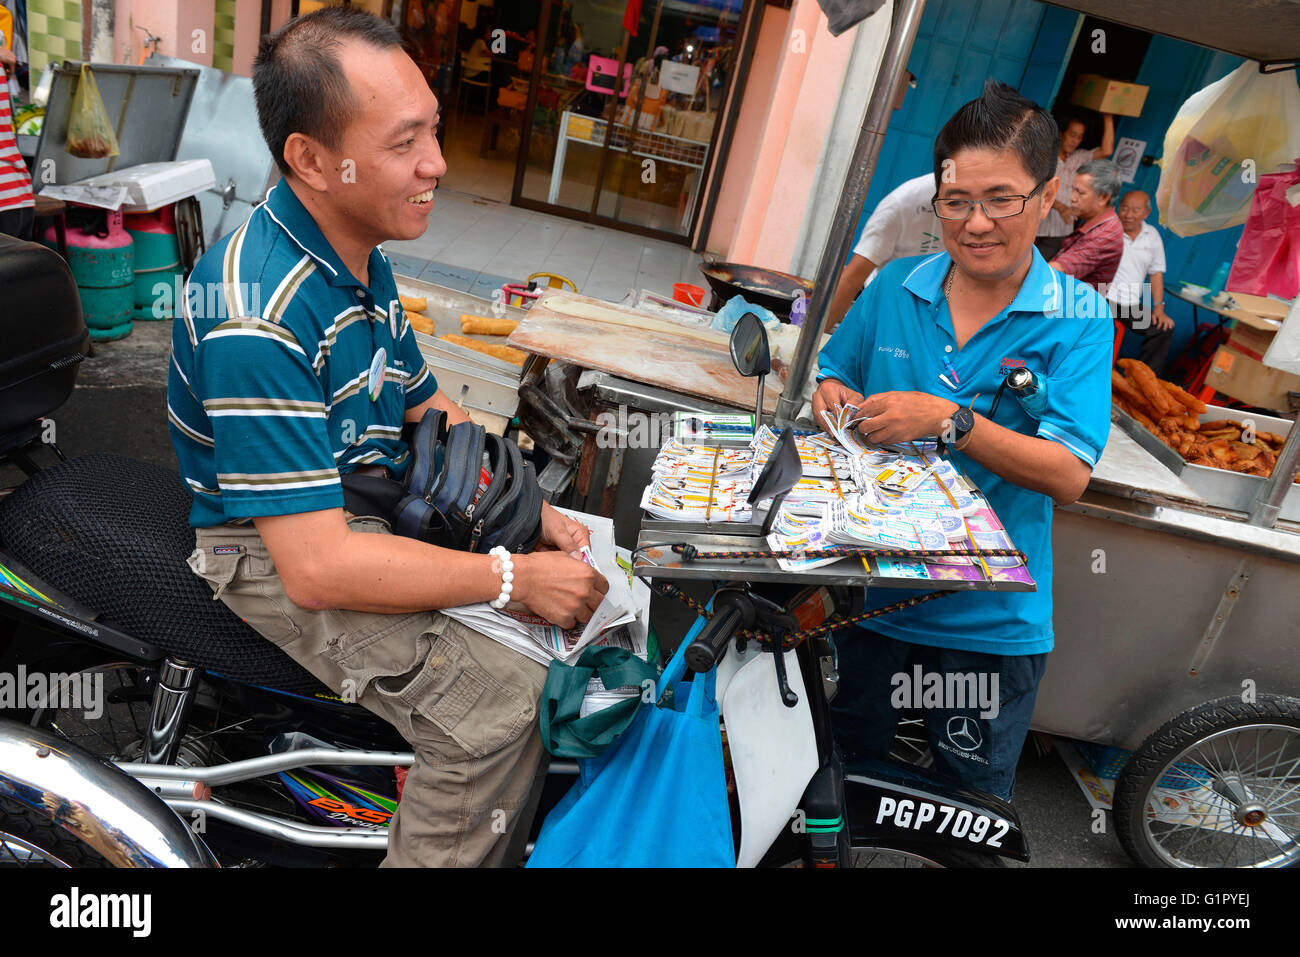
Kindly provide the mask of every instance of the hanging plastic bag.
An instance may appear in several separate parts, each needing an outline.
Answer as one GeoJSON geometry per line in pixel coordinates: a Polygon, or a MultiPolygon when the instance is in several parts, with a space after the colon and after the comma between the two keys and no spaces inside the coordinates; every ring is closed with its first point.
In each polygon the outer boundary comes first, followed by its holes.
{"type": "Polygon", "coordinates": [[[556,660],[550,662],[540,705],[540,732],[547,751],[558,758],[593,758],[600,754],[622,734],[633,720],[642,702],[640,693],[594,712],[583,714],[583,704],[591,678],[597,678],[607,690],[635,685],[639,690],[646,681],[657,682],[658,670],[626,649],[612,646],[589,646],[572,666],[556,660]]]}
{"type": "Polygon", "coordinates": [[[735,854],[722,753],[719,716],[715,698],[716,668],[688,683],[680,681],[685,671],[684,651],[699,632],[699,623],[683,640],[664,671],[659,687],[674,688],[674,705],[641,708],[627,730],[597,758],[580,761],[580,779],[548,815],[527,867],[735,867],[735,854]]]}
{"type": "Polygon", "coordinates": [[[828,19],[828,28],[832,35],[837,37],[853,26],[875,13],[883,4],[885,0],[818,0],[819,5],[828,19]]]}
{"type": "Polygon", "coordinates": [[[83,62],[69,120],[66,147],[67,152],[77,157],[95,159],[118,156],[119,150],[115,134],[88,63],[83,62]]]}
{"type": "Polygon", "coordinates": [[[1233,72],[1190,97],[1176,115],[1166,134],[1157,199],[1161,222],[1179,236],[1190,236],[1245,223],[1259,176],[1289,170],[1300,153],[1300,89],[1292,72],[1261,74],[1255,61],[1247,61],[1233,72]]]}
{"type": "Polygon", "coordinates": [[[1295,172],[1267,175],[1260,178],[1226,286],[1229,290],[1261,296],[1275,295],[1285,299],[1293,299],[1300,290],[1300,170],[1295,172]]]}

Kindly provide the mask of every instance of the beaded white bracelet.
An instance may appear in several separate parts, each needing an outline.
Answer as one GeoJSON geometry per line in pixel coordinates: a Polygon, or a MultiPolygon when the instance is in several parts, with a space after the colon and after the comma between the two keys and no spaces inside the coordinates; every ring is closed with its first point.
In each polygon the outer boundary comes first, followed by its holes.
{"type": "MultiPolygon", "coordinates": [[[[489,550],[489,554],[499,559],[501,567],[502,581],[501,591],[497,598],[490,603],[491,607],[502,610],[510,600],[514,577],[513,572],[514,564],[511,557],[511,553],[503,546],[496,546],[489,550]]],[[[494,571],[496,570],[494,562],[494,571]]]]}

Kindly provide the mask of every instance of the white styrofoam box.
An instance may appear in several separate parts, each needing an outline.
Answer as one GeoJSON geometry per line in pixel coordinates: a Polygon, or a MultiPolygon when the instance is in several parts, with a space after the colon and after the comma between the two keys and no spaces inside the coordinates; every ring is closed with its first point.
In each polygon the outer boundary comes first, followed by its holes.
{"type": "Polygon", "coordinates": [[[111,171],[81,180],[76,185],[112,185],[127,188],[127,200],[122,209],[127,212],[152,210],[213,188],[216,183],[211,161],[205,158],[141,164],[111,171]]]}

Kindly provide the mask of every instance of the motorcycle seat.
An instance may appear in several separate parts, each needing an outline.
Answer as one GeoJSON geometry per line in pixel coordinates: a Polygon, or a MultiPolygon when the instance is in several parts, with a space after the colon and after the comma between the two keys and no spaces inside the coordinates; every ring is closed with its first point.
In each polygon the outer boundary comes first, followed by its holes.
{"type": "Polygon", "coordinates": [[[233,613],[186,564],[196,542],[188,518],[193,497],[176,472],[111,453],[96,453],[69,460],[36,473],[0,502],[0,542],[37,576],[99,613],[102,621],[165,650],[172,656],[239,681],[311,697],[336,698],[322,683],[233,613]]]}

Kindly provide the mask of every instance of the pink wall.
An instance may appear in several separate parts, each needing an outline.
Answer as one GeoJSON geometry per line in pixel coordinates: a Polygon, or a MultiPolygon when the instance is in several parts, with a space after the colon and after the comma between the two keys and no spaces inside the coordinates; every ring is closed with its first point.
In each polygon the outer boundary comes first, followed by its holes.
{"type": "Polygon", "coordinates": [[[210,0],[115,0],[115,59],[119,62],[138,63],[146,37],[143,27],[163,40],[158,50],[161,54],[181,58],[201,65],[212,66],[214,10],[210,0]],[[193,33],[197,29],[204,30],[203,52],[195,52],[193,33]]]}
{"type": "MultiPolygon", "coordinates": [[[[205,66],[213,66],[214,26],[214,6],[211,0],[182,0],[176,5],[176,43],[172,55],[205,66]],[[196,31],[200,31],[201,42],[194,38],[196,31]]],[[[165,40],[163,49],[168,50],[165,40]]]]}
{"type": "Polygon", "coordinates": [[[759,34],[749,72],[721,186],[715,205],[711,230],[705,244],[707,250],[727,259],[732,244],[756,160],[759,143],[771,104],[775,80],[789,20],[789,10],[766,5],[760,25],[759,34]]]}
{"type": "MultiPolygon", "coordinates": [[[[261,17],[261,0],[237,0],[235,22],[235,33],[233,63],[233,72],[240,75],[250,76],[260,37],[261,17]]],[[[273,9],[272,28],[278,26],[273,9]]]]}
{"type": "Polygon", "coordinates": [[[835,39],[826,28],[826,19],[815,0],[795,0],[774,77],[775,93],[755,149],[756,159],[727,259],[780,270],[789,270],[818,171],[818,164],[853,49],[854,36],[852,30],[835,39]]]}

